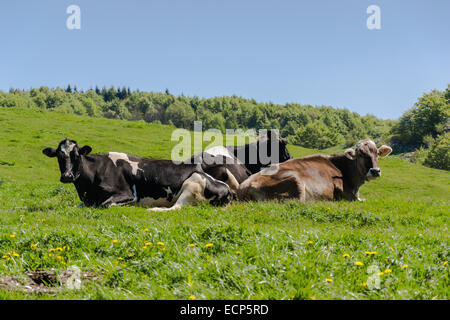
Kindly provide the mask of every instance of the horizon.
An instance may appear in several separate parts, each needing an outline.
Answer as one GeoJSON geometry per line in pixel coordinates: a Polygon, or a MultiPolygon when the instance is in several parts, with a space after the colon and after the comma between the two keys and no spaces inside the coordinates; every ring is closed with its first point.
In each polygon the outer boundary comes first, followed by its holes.
{"type": "MultiPolygon", "coordinates": [[[[173,94],[169,89],[169,94],[175,97],[183,96],[189,98],[196,97],[200,99],[210,99],[235,96],[247,100],[255,100],[257,103],[278,105],[284,107],[288,104],[294,104],[304,106],[310,106],[316,108],[326,107],[330,107],[334,109],[345,109],[358,114],[362,117],[367,116],[373,116],[379,119],[389,121],[389,120],[394,121],[398,120],[401,116],[401,115],[397,118],[393,119],[387,118],[382,118],[372,113],[367,113],[363,114],[356,111],[351,110],[347,107],[338,107],[330,105],[318,105],[304,104],[300,102],[294,101],[289,101],[282,103],[278,103],[271,101],[260,101],[251,97],[247,97],[239,95],[234,94],[230,95],[225,95],[209,97],[204,97],[193,95],[187,95],[182,92],[179,94],[173,94]]],[[[115,89],[122,88],[130,89],[132,93],[133,92],[156,93],[165,94],[165,90],[161,91],[145,91],[138,88],[134,89],[127,86],[114,86],[115,89]]],[[[98,87],[101,91],[104,86],[91,86],[88,88],[80,88],[76,85],[69,84],[73,91],[75,87],[78,92],[86,92],[92,89],[95,93],[95,87],[98,87]]],[[[32,89],[39,89],[39,87],[35,88],[30,88],[26,89],[22,88],[11,88],[6,91],[1,89],[0,88],[0,92],[8,93],[9,90],[17,90],[28,91],[32,89]]],[[[64,87],[58,86],[54,87],[50,87],[42,85],[50,90],[60,89],[65,91],[69,86],[64,87]]],[[[107,90],[111,87],[106,87],[107,90]]],[[[436,90],[443,91],[443,90],[436,89],[436,90]]],[[[408,109],[407,110],[413,107],[413,105],[408,109]]]]}
{"type": "Polygon", "coordinates": [[[442,0],[433,2],[400,0],[393,3],[386,0],[368,1],[344,0],[338,3],[328,0],[312,2],[286,0],[280,3],[272,0],[242,2],[235,0],[219,3],[202,0],[180,1],[180,0],[141,2],[135,0],[127,1],[47,0],[29,3],[23,0],[1,4],[0,14],[0,31],[5,49],[0,52],[0,68],[3,72],[0,78],[0,90],[35,88],[42,86],[64,88],[69,84],[86,91],[100,83],[108,88],[113,85],[143,92],[163,92],[166,88],[175,96],[197,97],[206,99],[234,95],[263,103],[282,105],[290,103],[319,107],[328,106],[386,120],[396,120],[424,94],[434,89],[444,91],[450,82],[449,42],[445,42],[450,25],[446,15],[450,10],[450,2],[442,0]],[[372,15],[367,11],[372,4],[380,8],[380,29],[368,29],[367,22],[372,15]],[[72,4],[80,7],[80,29],[68,29],[71,14],[66,11],[72,4]]]}

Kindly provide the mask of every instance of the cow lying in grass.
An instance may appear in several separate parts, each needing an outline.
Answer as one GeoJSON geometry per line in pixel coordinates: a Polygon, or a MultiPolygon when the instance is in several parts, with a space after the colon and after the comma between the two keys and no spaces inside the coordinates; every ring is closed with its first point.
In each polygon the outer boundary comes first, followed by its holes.
{"type": "Polygon", "coordinates": [[[239,185],[251,175],[258,172],[263,168],[275,163],[281,163],[293,158],[292,157],[286,147],[287,141],[279,136],[277,132],[269,129],[266,134],[260,138],[255,142],[239,146],[216,146],[194,155],[186,162],[193,163],[201,163],[203,170],[214,178],[227,183],[231,189],[233,193],[236,193],[239,185]],[[229,179],[230,175],[236,179],[229,179]],[[261,158],[263,154],[265,159],[261,158]],[[210,164],[216,164],[215,166],[210,164]]]}
{"type": "Polygon", "coordinates": [[[358,143],[356,149],[347,149],[344,154],[330,155],[314,155],[290,160],[264,169],[258,173],[251,176],[240,185],[238,191],[238,199],[244,200],[288,199],[293,198],[305,202],[309,200],[338,200],[345,199],[350,201],[357,200],[362,201],[359,196],[359,189],[365,182],[381,176],[381,171],[378,165],[378,157],[385,157],[391,153],[392,149],[384,145],[378,149],[373,141],[366,139],[358,143]]]}
{"type": "Polygon", "coordinates": [[[202,170],[201,166],[193,164],[176,164],[169,160],[157,160],[131,156],[123,153],[111,152],[107,154],[90,154],[92,149],[89,145],[80,148],[74,140],[66,139],[60,142],[57,149],[51,148],[44,149],[43,153],[49,157],[57,157],[61,173],[60,181],[64,183],[73,183],[78,193],[80,200],[87,206],[109,206],[135,202],[143,206],[154,206],[149,210],[162,211],[178,209],[184,205],[193,205],[206,200],[213,205],[225,205],[231,202],[233,197],[228,185],[211,177],[202,170]]]}

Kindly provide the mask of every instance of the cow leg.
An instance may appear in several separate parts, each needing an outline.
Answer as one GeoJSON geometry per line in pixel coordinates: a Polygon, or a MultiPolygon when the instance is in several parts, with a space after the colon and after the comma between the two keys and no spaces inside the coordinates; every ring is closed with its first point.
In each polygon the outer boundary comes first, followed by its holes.
{"type": "Polygon", "coordinates": [[[168,208],[158,207],[147,209],[149,211],[154,211],[158,212],[167,211],[177,210],[186,205],[195,205],[207,199],[204,196],[204,192],[206,185],[206,179],[199,174],[198,173],[194,173],[184,182],[181,189],[179,193],[180,194],[177,200],[174,205],[168,208]]]}
{"type": "Polygon", "coordinates": [[[230,188],[231,192],[235,195],[237,195],[237,191],[239,187],[239,184],[237,180],[231,172],[227,169],[226,170],[226,171],[228,178],[225,182],[230,188]]]}
{"type": "Polygon", "coordinates": [[[361,201],[359,202],[363,202],[366,200],[364,198],[360,198],[359,195],[359,189],[356,193],[356,200],[361,201]]]}
{"type": "Polygon", "coordinates": [[[116,205],[122,205],[136,201],[135,198],[131,197],[128,195],[120,194],[122,195],[114,195],[110,197],[101,204],[102,207],[108,207],[116,205]]]}

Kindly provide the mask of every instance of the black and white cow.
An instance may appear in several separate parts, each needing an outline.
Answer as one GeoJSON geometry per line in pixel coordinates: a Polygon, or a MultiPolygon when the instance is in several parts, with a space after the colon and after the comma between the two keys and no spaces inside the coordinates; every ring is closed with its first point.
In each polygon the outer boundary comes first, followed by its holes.
{"type": "Polygon", "coordinates": [[[194,205],[203,201],[207,201],[214,205],[226,205],[232,201],[233,196],[227,184],[213,178],[202,170],[201,165],[191,164],[176,164],[169,160],[158,160],[132,156],[123,153],[113,152],[106,154],[89,154],[93,149],[89,146],[79,147],[75,141],[66,139],[59,143],[57,149],[51,148],[44,149],[43,153],[49,157],[57,157],[61,173],[60,181],[64,183],[73,183],[78,193],[80,200],[87,206],[108,206],[135,202],[143,206],[154,206],[148,210],[161,211],[178,209],[184,205],[194,205]]]}
{"type": "Polygon", "coordinates": [[[279,136],[275,130],[267,130],[267,134],[261,137],[255,142],[239,146],[216,146],[194,155],[186,162],[193,163],[201,163],[204,171],[216,179],[225,182],[229,185],[233,192],[236,192],[236,181],[238,186],[251,175],[258,172],[263,168],[275,163],[281,163],[293,158],[286,147],[287,141],[279,136]],[[267,155],[266,159],[262,159],[261,154],[267,155]],[[272,150],[273,145],[279,149],[272,150]],[[216,164],[216,166],[211,166],[211,164],[216,164]],[[235,180],[229,178],[233,176],[235,180]]]}

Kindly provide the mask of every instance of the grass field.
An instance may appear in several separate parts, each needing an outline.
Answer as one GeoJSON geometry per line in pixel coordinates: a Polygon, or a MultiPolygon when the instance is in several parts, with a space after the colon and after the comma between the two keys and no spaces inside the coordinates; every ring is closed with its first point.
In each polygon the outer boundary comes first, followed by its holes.
{"type": "MultiPolygon", "coordinates": [[[[55,147],[65,136],[76,140],[80,145],[89,144],[95,153],[115,151],[156,158],[169,158],[171,149],[177,143],[169,141],[172,127],[135,122],[89,118],[36,110],[0,108],[0,299],[449,299],[449,260],[450,173],[421,166],[392,157],[380,160],[382,177],[363,186],[359,194],[368,200],[364,203],[334,202],[317,202],[304,205],[294,202],[235,203],[225,208],[202,205],[168,213],[151,213],[136,207],[115,207],[107,209],[78,208],[79,200],[73,186],[60,184],[57,160],[45,157],[40,151],[45,147],[55,147]],[[29,271],[54,269],[59,272],[75,266],[91,276],[77,291],[63,285],[27,292],[22,285],[12,289],[10,278],[26,283],[29,271]]],[[[297,157],[318,151],[289,146],[292,156],[297,157]]]]}

